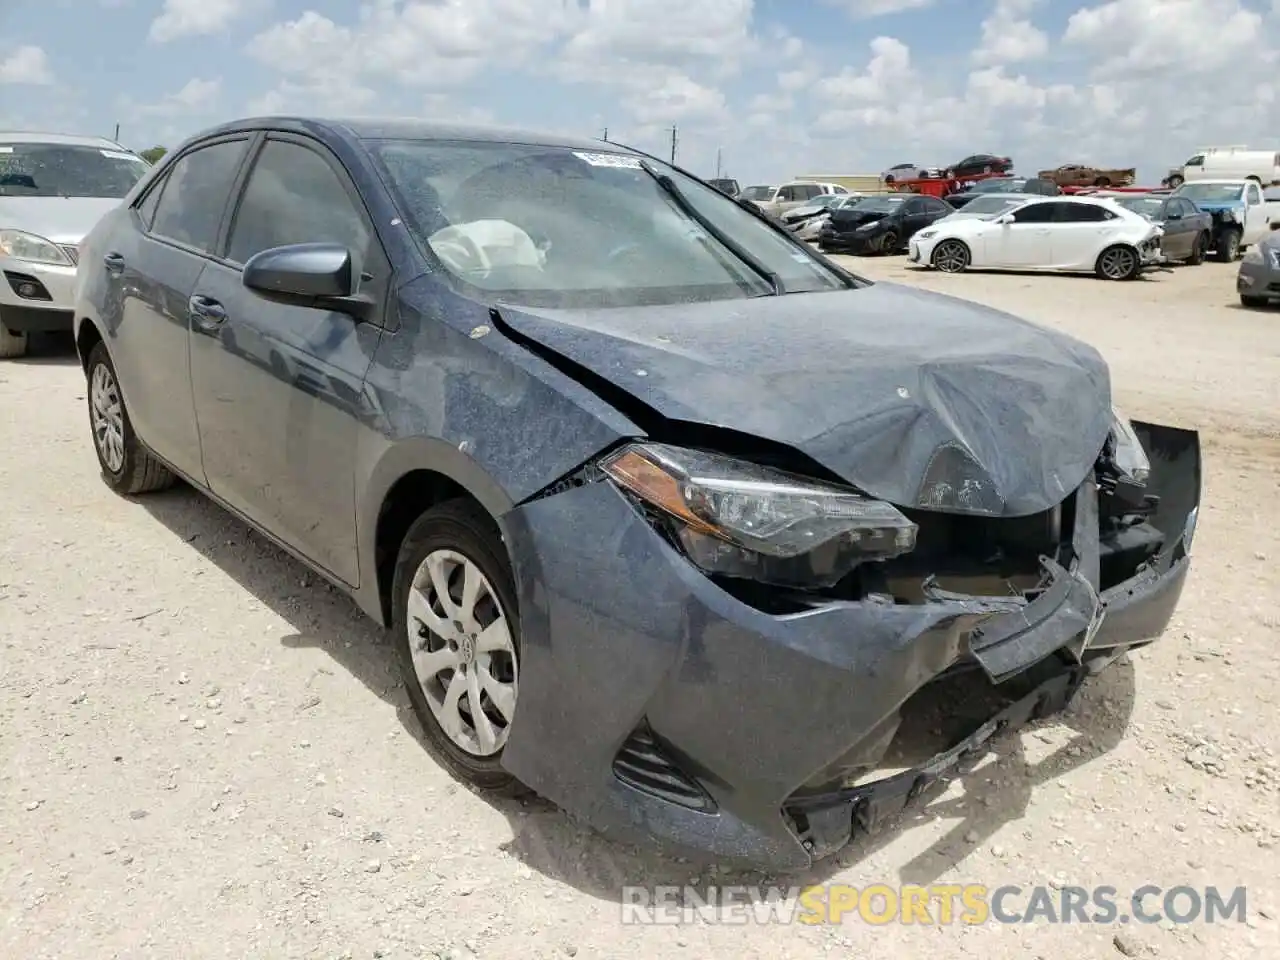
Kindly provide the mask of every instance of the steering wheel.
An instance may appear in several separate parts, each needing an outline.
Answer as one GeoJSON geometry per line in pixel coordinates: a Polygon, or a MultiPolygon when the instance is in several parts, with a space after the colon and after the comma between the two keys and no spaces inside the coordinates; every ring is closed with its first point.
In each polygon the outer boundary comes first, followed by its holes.
{"type": "Polygon", "coordinates": [[[491,262],[480,245],[471,237],[460,232],[442,241],[431,244],[438,254],[451,261],[453,266],[461,272],[471,273],[486,276],[490,273],[492,267],[491,262]]]}

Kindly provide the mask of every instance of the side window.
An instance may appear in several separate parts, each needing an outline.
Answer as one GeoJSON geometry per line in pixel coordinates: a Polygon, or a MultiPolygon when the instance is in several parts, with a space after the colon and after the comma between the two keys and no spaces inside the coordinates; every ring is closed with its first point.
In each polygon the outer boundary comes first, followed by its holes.
{"type": "Polygon", "coordinates": [[[908,216],[922,214],[925,210],[925,205],[923,199],[917,198],[906,201],[908,202],[902,206],[902,213],[908,216]]]}
{"type": "Polygon", "coordinates": [[[140,203],[136,205],[136,211],[146,231],[151,229],[158,203],[169,174],[165,174],[151,187],[140,203]]]}
{"type": "Polygon", "coordinates": [[[227,258],[242,264],[260,251],[290,244],[317,242],[341,243],[351,249],[358,263],[364,263],[371,237],[363,219],[346,190],[342,179],[322,156],[313,150],[291,141],[268,140],[259,154],[250,173],[232,225],[227,258]]]}
{"type": "Polygon", "coordinates": [[[1187,160],[1184,166],[1204,166],[1204,154],[1200,154],[1194,156],[1187,160]]]}
{"type": "Polygon", "coordinates": [[[1054,208],[1060,205],[1053,203],[1035,203],[1020,209],[1013,214],[1015,223],[1042,224],[1050,222],[1053,218],[1054,208]]]}
{"type": "Polygon", "coordinates": [[[1175,205],[1176,210],[1186,218],[1194,217],[1198,213],[1198,209],[1190,201],[1180,198],[1173,198],[1170,203],[1175,205]]]}
{"type": "Polygon", "coordinates": [[[178,158],[167,176],[154,211],[150,232],[158,236],[185,244],[203,252],[211,252],[215,244],[223,212],[247,144],[247,140],[226,141],[197,149],[178,158]]]}
{"type": "Polygon", "coordinates": [[[1047,205],[1059,208],[1055,218],[1057,222],[1066,223],[1099,223],[1113,218],[1112,214],[1103,207],[1081,203],[1056,203],[1047,205]]]}
{"type": "Polygon", "coordinates": [[[1247,188],[1247,203],[1252,204],[1262,204],[1262,195],[1259,185],[1255,182],[1251,182],[1247,188]]]}
{"type": "Polygon", "coordinates": [[[823,189],[817,185],[812,184],[805,185],[800,188],[802,192],[801,199],[813,199],[819,196],[823,195],[823,189]]]}
{"type": "Polygon", "coordinates": [[[792,186],[785,186],[779,189],[776,200],[780,202],[787,202],[797,199],[796,192],[796,188],[792,186]]]}

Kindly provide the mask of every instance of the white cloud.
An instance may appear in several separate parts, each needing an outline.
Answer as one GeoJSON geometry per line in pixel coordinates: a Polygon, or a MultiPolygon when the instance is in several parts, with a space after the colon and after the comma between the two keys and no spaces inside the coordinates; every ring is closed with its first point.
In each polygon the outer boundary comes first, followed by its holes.
{"type": "Polygon", "coordinates": [[[0,60],[0,84],[50,85],[55,81],[45,52],[41,47],[33,45],[23,45],[15,48],[5,57],[0,60]]]}
{"type": "Polygon", "coordinates": [[[843,8],[847,13],[856,19],[861,19],[922,9],[934,5],[935,0],[823,0],[829,5],[843,8]]]}
{"type": "Polygon", "coordinates": [[[158,44],[188,37],[215,34],[223,31],[248,10],[254,0],[166,0],[159,15],[150,25],[148,39],[158,44]]]}
{"type": "Polygon", "coordinates": [[[221,89],[221,78],[208,79],[192,78],[181,88],[155,102],[133,105],[132,114],[142,117],[161,117],[168,118],[207,114],[217,105],[221,89]]]}
{"type": "Polygon", "coordinates": [[[1037,0],[997,0],[990,14],[982,23],[982,40],[970,59],[978,66],[1016,63],[1044,56],[1049,51],[1049,39],[1046,33],[1032,24],[1027,16],[1037,4],[1037,0]]]}
{"type": "Polygon", "coordinates": [[[1269,46],[1262,35],[1263,16],[1236,0],[1117,0],[1078,10],[1069,19],[1064,38],[1066,43],[1088,51],[1097,59],[1095,74],[1103,77],[1154,80],[1158,78],[1211,73],[1239,65],[1247,70],[1248,62],[1276,56],[1274,44],[1269,46]]]}

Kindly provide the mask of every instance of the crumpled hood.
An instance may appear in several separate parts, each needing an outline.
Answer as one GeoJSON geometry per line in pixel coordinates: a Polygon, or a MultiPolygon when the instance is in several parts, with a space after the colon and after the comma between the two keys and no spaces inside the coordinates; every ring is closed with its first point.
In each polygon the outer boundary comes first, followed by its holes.
{"type": "Polygon", "coordinates": [[[831,212],[831,220],[834,225],[842,227],[850,227],[878,221],[891,215],[891,212],[877,211],[861,211],[855,210],[839,210],[831,212]]]}
{"type": "Polygon", "coordinates": [[[979,500],[1007,517],[1035,513],[1059,504],[1091,471],[1111,426],[1110,373],[1093,347],[1001,312],[960,299],[883,282],[857,290],[654,307],[558,310],[503,306],[500,317],[516,332],[610,381],[668,419],[729,428],[793,447],[868,494],[897,504],[976,513],[979,500]]]}
{"type": "Polygon", "coordinates": [[[122,203],[119,198],[39,197],[0,197],[0,229],[17,229],[37,235],[56,243],[79,244],[105,214],[122,203]]]}

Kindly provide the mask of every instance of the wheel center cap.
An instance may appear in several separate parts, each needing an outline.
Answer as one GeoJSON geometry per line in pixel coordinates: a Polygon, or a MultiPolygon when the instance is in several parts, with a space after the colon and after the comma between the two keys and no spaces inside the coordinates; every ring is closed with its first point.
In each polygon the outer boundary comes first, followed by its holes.
{"type": "Polygon", "coordinates": [[[474,661],[475,655],[475,642],[473,638],[469,636],[464,636],[460,643],[460,651],[462,660],[469,665],[474,661]]]}

